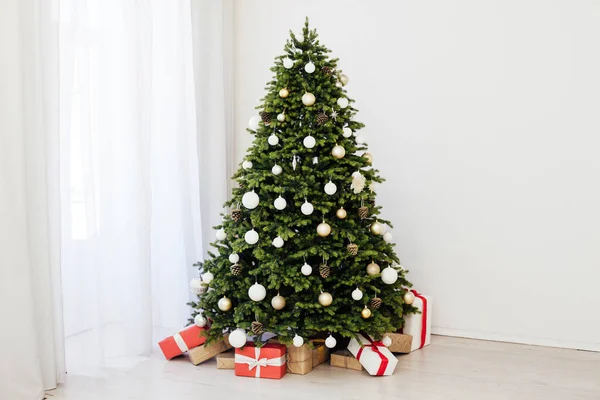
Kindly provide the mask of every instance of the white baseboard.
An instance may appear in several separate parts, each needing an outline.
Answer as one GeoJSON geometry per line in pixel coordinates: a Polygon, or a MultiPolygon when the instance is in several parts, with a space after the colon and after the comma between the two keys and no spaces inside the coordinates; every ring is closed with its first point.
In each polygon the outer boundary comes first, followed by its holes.
{"type": "Polygon", "coordinates": [[[495,333],[438,327],[433,326],[432,329],[432,334],[447,336],[505,342],[552,347],[573,349],[600,352],[600,342],[596,343],[571,341],[564,341],[555,339],[531,337],[516,335],[508,335],[495,333]]]}

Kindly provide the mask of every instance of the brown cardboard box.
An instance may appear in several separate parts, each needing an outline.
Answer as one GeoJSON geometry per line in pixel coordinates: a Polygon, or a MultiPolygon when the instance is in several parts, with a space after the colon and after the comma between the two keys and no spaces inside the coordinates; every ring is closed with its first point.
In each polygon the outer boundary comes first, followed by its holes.
{"type": "Polygon", "coordinates": [[[339,367],[361,371],[363,368],[359,361],[347,350],[342,350],[335,353],[331,354],[330,361],[331,366],[339,367]]]}
{"type": "Polygon", "coordinates": [[[389,333],[385,335],[390,337],[393,343],[387,348],[393,353],[410,353],[411,351],[413,337],[410,335],[398,333],[389,333]]]}
{"type": "Polygon", "coordinates": [[[214,357],[218,354],[222,353],[226,351],[232,347],[226,337],[224,339],[209,345],[205,344],[194,348],[189,350],[188,353],[190,361],[195,365],[197,365],[205,361],[214,357]]]}
{"type": "Polygon", "coordinates": [[[298,374],[303,375],[311,372],[313,368],[313,362],[312,358],[313,350],[306,344],[302,345],[304,346],[298,347],[291,345],[287,346],[287,373],[298,374]]]}
{"type": "Polygon", "coordinates": [[[226,352],[219,354],[216,356],[217,364],[217,368],[220,369],[229,369],[233,370],[235,367],[235,353],[232,351],[226,351],[226,352]]]}
{"type": "Polygon", "coordinates": [[[312,366],[313,368],[320,364],[327,362],[329,359],[329,349],[323,344],[325,343],[320,343],[314,342],[315,347],[312,351],[312,366]]]}

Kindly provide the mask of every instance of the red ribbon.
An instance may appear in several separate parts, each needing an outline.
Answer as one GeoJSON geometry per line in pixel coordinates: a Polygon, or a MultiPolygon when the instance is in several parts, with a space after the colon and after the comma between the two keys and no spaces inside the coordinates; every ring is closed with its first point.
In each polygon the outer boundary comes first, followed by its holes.
{"type": "Polygon", "coordinates": [[[422,318],[421,337],[421,341],[419,349],[423,348],[425,346],[427,333],[427,316],[428,310],[427,303],[427,299],[417,291],[415,290],[411,290],[411,291],[415,296],[416,297],[421,299],[423,303],[422,318]]]}
{"type": "Polygon", "coordinates": [[[366,333],[361,335],[366,338],[369,342],[369,344],[365,344],[361,343],[361,346],[357,354],[356,359],[360,361],[360,358],[365,347],[371,347],[373,351],[378,354],[381,360],[380,366],[376,374],[377,376],[383,375],[388,365],[389,361],[387,357],[379,350],[379,346],[385,348],[385,345],[380,341],[373,341],[366,333]]]}

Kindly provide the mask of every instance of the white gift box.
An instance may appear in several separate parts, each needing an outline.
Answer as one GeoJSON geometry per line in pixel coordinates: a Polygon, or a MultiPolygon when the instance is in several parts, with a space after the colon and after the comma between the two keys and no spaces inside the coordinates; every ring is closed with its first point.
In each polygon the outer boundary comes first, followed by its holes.
{"type": "Polygon", "coordinates": [[[370,375],[375,375],[379,376],[386,375],[392,375],[398,362],[397,358],[380,342],[376,342],[366,335],[357,335],[357,338],[352,338],[348,346],[348,349],[360,363],[370,375]]]}
{"type": "Polygon", "coordinates": [[[413,294],[415,294],[415,299],[412,305],[420,310],[420,314],[411,314],[405,317],[405,324],[402,331],[405,334],[412,335],[413,337],[411,352],[422,348],[430,344],[431,336],[431,315],[432,297],[423,295],[412,289],[413,294]]]}

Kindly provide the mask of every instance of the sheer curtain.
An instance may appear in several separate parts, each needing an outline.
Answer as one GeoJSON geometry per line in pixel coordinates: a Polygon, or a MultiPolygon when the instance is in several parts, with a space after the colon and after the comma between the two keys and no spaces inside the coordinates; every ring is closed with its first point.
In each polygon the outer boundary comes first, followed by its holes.
{"type": "Polygon", "coordinates": [[[60,101],[62,206],[62,263],[68,369],[75,372],[97,371],[97,367],[130,367],[148,355],[159,337],[182,326],[188,317],[186,303],[189,299],[188,279],[196,274],[191,265],[203,257],[208,239],[202,232],[216,222],[227,194],[229,114],[225,111],[230,93],[228,73],[224,66],[229,60],[222,44],[228,40],[224,31],[230,28],[228,4],[217,1],[163,0],[61,0],[60,21],[60,101]]]}

